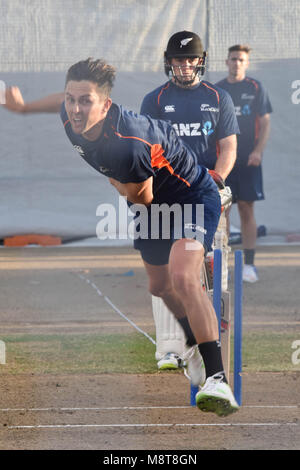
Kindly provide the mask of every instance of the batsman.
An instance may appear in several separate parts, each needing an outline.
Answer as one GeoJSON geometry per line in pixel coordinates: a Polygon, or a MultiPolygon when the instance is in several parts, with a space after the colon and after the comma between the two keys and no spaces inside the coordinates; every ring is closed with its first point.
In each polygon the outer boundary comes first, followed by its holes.
{"type": "MultiPolygon", "coordinates": [[[[168,80],[144,97],[141,107],[141,113],[156,119],[163,119],[171,123],[178,135],[194,150],[199,164],[213,170],[225,180],[233,168],[236,158],[236,136],[239,132],[234,106],[231,98],[228,93],[203,79],[206,67],[206,55],[200,38],[196,33],[189,31],[180,31],[170,37],[164,55],[164,68],[168,80]]],[[[187,368],[187,374],[195,386],[202,385],[206,375],[197,373],[202,360],[197,349],[187,348],[183,331],[180,325],[160,298],[152,296],[154,322],[156,326],[156,359],[159,370],[176,369],[186,364],[187,368]]],[[[226,247],[227,233],[225,213],[221,216],[219,228],[223,239],[219,248],[224,248],[223,259],[223,290],[226,290],[227,273],[226,264],[226,247]]]]}

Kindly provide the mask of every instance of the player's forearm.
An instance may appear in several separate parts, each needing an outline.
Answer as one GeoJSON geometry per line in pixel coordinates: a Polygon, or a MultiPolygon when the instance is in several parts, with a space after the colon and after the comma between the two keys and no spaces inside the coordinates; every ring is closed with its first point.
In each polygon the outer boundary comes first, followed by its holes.
{"type": "Polygon", "coordinates": [[[219,143],[220,152],[215,166],[215,171],[225,180],[231,171],[234,165],[236,160],[237,144],[236,139],[236,135],[232,135],[224,139],[221,139],[219,143]]]}
{"type": "Polygon", "coordinates": [[[120,194],[128,199],[131,203],[136,204],[150,205],[153,199],[152,184],[152,177],[144,182],[139,184],[131,183],[123,184],[113,178],[109,178],[110,183],[115,187],[120,194]]]}
{"type": "Polygon", "coordinates": [[[143,205],[148,206],[152,203],[153,199],[153,195],[151,196],[143,194],[142,195],[136,196],[131,195],[127,196],[127,198],[131,203],[135,204],[139,204],[143,205]]]}
{"type": "Polygon", "coordinates": [[[266,145],[269,138],[270,132],[270,115],[263,115],[259,120],[259,133],[257,141],[254,150],[256,152],[262,153],[266,145]]]}
{"type": "Polygon", "coordinates": [[[34,113],[58,113],[64,100],[64,93],[56,93],[47,96],[38,100],[26,103],[24,103],[24,107],[22,112],[25,114],[34,113]]]}

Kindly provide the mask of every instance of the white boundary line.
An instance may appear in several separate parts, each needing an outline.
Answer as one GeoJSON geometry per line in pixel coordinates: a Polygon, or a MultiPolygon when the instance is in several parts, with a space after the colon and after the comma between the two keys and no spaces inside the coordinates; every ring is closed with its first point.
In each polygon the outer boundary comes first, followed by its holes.
{"type": "Polygon", "coordinates": [[[178,423],[170,424],[165,424],[161,423],[155,424],[100,424],[73,424],[51,425],[16,425],[6,426],[6,429],[31,429],[52,428],[54,429],[63,428],[124,428],[159,427],[167,427],[171,428],[180,427],[242,427],[240,426],[249,427],[265,427],[288,426],[298,426],[298,423],[285,423],[271,422],[269,423],[190,423],[176,424],[178,423]]]}
{"type": "MultiPolygon", "coordinates": [[[[84,428],[156,428],[201,427],[260,427],[299,426],[299,423],[290,422],[286,423],[275,422],[251,423],[248,422],[244,423],[168,423],[142,423],[136,424],[132,423],[126,424],[57,424],[21,425],[12,425],[4,427],[7,429],[61,429],[84,428]]],[[[21,411],[34,412],[63,411],[115,411],[140,410],[142,411],[156,409],[191,409],[191,406],[130,406],[126,407],[82,407],[38,408],[6,408],[0,409],[0,412],[12,412],[21,411]]],[[[242,407],[245,408],[295,409],[299,408],[298,405],[246,405],[242,407]]]]}
{"type": "Polygon", "coordinates": [[[101,297],[111,306],[113,310],[117,313],[124,319],[132,325],[135,329],[141,333],[155,345],[157,345],[156,344],[155,340],[140,328],[133,322],[115,306],[109,298],[103,294],[95,284],[86,277],[80,273],[76,273],[79,278],[84,281],[88,284],[94,289],[95,289],[99,297],[101,297]]]}
{"type": "MultiPolygon", "coordinates": [[[[173,410],[174,409],[194,409],[190,406],[140,406],[135,406],[113,407],[59,407],[37,408],[4,408],[0,409],[0,412],[18,412],[22,411],[33,412],[64,411],[113,411],[140,410],[167,409],[173,410]]],[[[246,408],[275,409],[298,409],[300,405],[243,405],[242,408],[246,408]]]]}

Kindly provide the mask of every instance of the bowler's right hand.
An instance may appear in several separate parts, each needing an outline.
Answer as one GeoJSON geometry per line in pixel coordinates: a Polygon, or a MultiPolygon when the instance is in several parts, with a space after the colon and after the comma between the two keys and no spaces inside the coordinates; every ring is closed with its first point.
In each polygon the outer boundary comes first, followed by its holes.
{"type": "Polygon", "coordinates": [[[13,86],[5,89],[5,102],[3,105],[5,108],[11,111],[20,113],[24,112],[25,108],[25,104],[20,90],[17,86],[13,86]]]}

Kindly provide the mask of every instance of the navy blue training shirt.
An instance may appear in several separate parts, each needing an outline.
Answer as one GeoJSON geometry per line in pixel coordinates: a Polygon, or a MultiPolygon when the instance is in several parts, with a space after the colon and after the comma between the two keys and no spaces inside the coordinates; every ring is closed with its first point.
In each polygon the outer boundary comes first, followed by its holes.
{"type": "Polygon", "coordinates": [[[247,165],[249,155],[254,149],[259,134],[259,128],[258,117],[272,112],[272,107],[268,95],[266,91],[258,80],[249,77],[245,77],[244,80],[234,83],[229,83],[227,79],[225,79],[217,83],[217,85],[227,91],[230,95],[233,101],[238,122],[240,129],[240,135],[238,135],[237,165],[247,165]]]}
{"type": "Polygon", "coordinates": [[[232,101],[227,92],[203,80],[197,85],[190,88],[182,88],[178,86],[171,81],[168,81],[145,96],[141,106],[141,114],[148,115],[156,119],[162,119],[171,123],[177,133],[193,150],[197,154],[198,163],[210,169],[214,169],[218,155],[218,143],[220,139],[239,133],[239,129],[232,101]]]}
{"type": "Polygon", "coordinates": [[[199,182],[206,173],[206,169],[198,165],[196,155],[177,135],[173,127],[164,121],[152,119],[147,116],[138,115],[118,105],[113,103],[105,119],[101,136],[95,141],[89,141],[79,134],[74,134],[63,103],[61,109],[61,116],[67,136],[82,158],[97,171],[122,183],[139,183],[153,176],[153,192],[154,196],[153,203],[170,202],[176,202],[189,191],[194,181],[199,182]]]}

